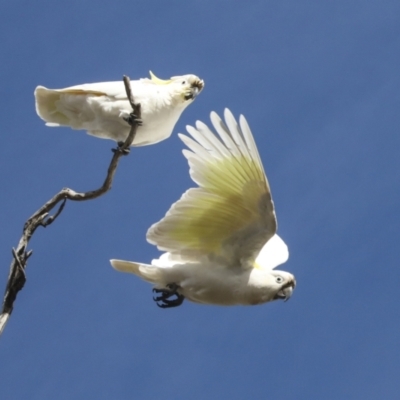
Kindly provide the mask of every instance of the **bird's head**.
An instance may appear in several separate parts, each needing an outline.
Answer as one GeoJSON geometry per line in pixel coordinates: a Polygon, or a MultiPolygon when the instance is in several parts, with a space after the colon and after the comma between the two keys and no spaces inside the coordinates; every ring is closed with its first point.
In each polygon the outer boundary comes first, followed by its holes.
{"type": "Polygon", "coordinates": [[[164,80],[157,78],[150,70],[150,76],[152,82],[158,85],[163,85],[180,97],[184,103],[189,104],[194,100],[204,87],[204,81],[195,75],[189,74],[190,75],[176,76],[172,77],[168,80],[164,80]]]}
{"type": "Polygon", "coordinates": [[[296,281],[293,275],[287,272],[283,271],[274,270],[270,272],[271,274],[271,281],[270,283],[273,288],[275,294],[272,300],[277,300],[281,299],[285,301],[289,300],[291,296],[296,285],[296,281]]]}
{"type": "Polygon", "coordinates": [[[296,285],[295,279],[293,275],[287,272],[283,271],[264,269],[259,266],[257,266],[251,270],[249,278],[248,285],[253,288],[253,290],[256,295],[254,304],[260,304],[262,303],[280,299],[286,301],[290,298],[296,285]]]}

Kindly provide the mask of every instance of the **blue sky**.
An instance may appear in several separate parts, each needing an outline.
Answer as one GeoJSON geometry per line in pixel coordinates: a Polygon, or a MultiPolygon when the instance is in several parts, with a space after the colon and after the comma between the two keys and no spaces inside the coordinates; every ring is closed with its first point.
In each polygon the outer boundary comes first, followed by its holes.
{"type": "Polygon", "coordinates": [[[66,186],[81,191],[97,188],[102,183],[111,155],[112,142],[93,138],[80,131],[47,128],[35,113],[33,91],[38,84],[53,88],[83,83],[118,80],[126,73],[133,79],[147,76],[150,69],[162,78],[189,73],[198,75],[207,82],[204,91],[182,116],[171,138],[157,145],[134,149],[120,164],[111,192],[96,201],[69,204],[53,226],[37,231],[30,245],[35,250],[27,269],[28,280],[15,305],[15,310],[0,342],[1,397],[9,399],[222,399],[304,399],[397,398],[400,389],[399,236],[399,198],[400,3],[396,0],[274,1],[101,1],[39,1],[13,0],[0,3],[0,82],[0,183],[2,190],[0,216],[0,287],[5,286],[13,246],[17,245],[24,221],[57,191],[66,186]],[[208,123],[210,110],[221,113],[225,107],[245,115],[254,133],[275,200],[280,234],[289,245],[290,259],[282,268],[296,275],[297,287],[290,301],[251,307],[208,307],[185,302],[182,308],[159,310],[152,301],[151,287],[133,276],[117,273],[108,265],[110,257],[148,262],[160,253],[144,239],[146,231],[191,184],[177,134],[198,119],[208,123]]]}

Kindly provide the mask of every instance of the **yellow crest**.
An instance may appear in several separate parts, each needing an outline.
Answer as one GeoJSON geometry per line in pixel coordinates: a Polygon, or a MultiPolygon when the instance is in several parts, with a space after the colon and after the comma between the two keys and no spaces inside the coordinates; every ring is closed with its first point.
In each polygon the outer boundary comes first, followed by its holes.
{"type": "Polygon", "coordinates": [[[151,81],[155,83],[156,84],[161,85],[165,85],[170,83],[171,82],[173,81],[169,80],[163,80],[155,76],[152,72],[153,71],[149,71],[150,77],[151,77],[151,81]]]}

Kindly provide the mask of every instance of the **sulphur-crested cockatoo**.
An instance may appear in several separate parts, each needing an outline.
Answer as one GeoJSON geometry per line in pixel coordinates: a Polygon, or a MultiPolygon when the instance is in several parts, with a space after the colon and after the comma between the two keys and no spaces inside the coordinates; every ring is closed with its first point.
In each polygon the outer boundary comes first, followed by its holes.
{"type": "Polygon", "coordinates": [[[279,299],[289,299],[296,284],[293,274],[273,269],[288,259],[288,250],[286,245],[276,233],[277,223],[269,185],[254,139],[245,118],[241,115],[238,124],[229,110],[225,110],[226,126],[216,113],[211,112],[211,120],[220,139],[203,123],[198,121],[195,128],[187,125],[187,130],[193,139],[180,134],[180,138],[191,150],[183,150],[184,156],[188,159],[191,178],[200,186],[188,190],[170,209],[162,220],[150,227],[147,233],[147,240],[165,252],[159,259],[153,260],[151,265],[111,259],[111,264],[116,270],[135,274],[154,285],[153,291],[158,294],[154,299],[160,307],[165,308],[180,305],[184,298],[201,304],[230,305],[255,305],[279,299]]]}
{"type": "MultiPolygon", "coordinates": [[[[74,129],[87,130],[89,134],[100,138],[106,138],[121,142],[125,141],[130,131],[130,126],[127,121],[132,112],[132,108],[127,98],[124,84],[122,80],[113,82],[105,82],[79,85],[61,89],[48,89],[39,85],[35,90],[36,108],[37,114],[45,121],[47,126],[68,126],[74,129]]],[[[130,82],[135,103],[141,103],[141,115],[142,125],[138,127],[132,146],[140,146],[157,143],[169,137],[183,110],[191,103],[204,87],[204,82],[195,75],[188,75],[172,77],[168,80],[161,80],[150,72],[151,79],[145,78],[130,82]]]]}

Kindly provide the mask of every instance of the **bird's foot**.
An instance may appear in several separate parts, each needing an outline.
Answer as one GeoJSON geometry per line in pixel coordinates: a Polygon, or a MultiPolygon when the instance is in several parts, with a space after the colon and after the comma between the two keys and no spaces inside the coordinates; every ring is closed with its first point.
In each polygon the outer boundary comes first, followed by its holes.
{"type": "Polygon", "coordinates": [[[123,149],[122,146],[123,146],[125,142],[124,141],[121,141],[117,142],[118,147],[112,149],[112,152],[120,152],[124,155],[128,155],[130,153],[130,149],[128,148],[123,149]]]}
{"type": "Polygon", "coordinates": [[[143,124],[143,122],[141,118],[140,118],[136,115],[133,113],[131,113],[127,116],[121,117],[131,126],[133,126],[135,124],[138,126],[142,126],[143,124]]]}
{"type": "MultiPolygon", "coordinates": [[[[132,127],[136,125],[136,126],[140,126],[144,125],[142,119],[132,112],[127,116],[122,116],[123,119],[132,127]]],[[[118,147],[116,149],[112,149],[113,153],[119,152],[123,154],[124,155],[126,155],[130,153],[130,149],[122,149],[124,142],[122,141],[118,142],[117,141],[118,147]]]]}
{"type": "Polygon", "coordinates": [[[153,288],[153,293],[161,294],[158,296],[152,298],[156,303],[158,307],[163,308],[170,308],[180,306],[184,300],[184,296],[178,293],[177,290],[179,287],[177,284],[173,283],[172,284],[168,284],[166,289],[159,289],[153,288]],[[173,299],[169,299],[174,296],[177,297],[173,299]]]}

